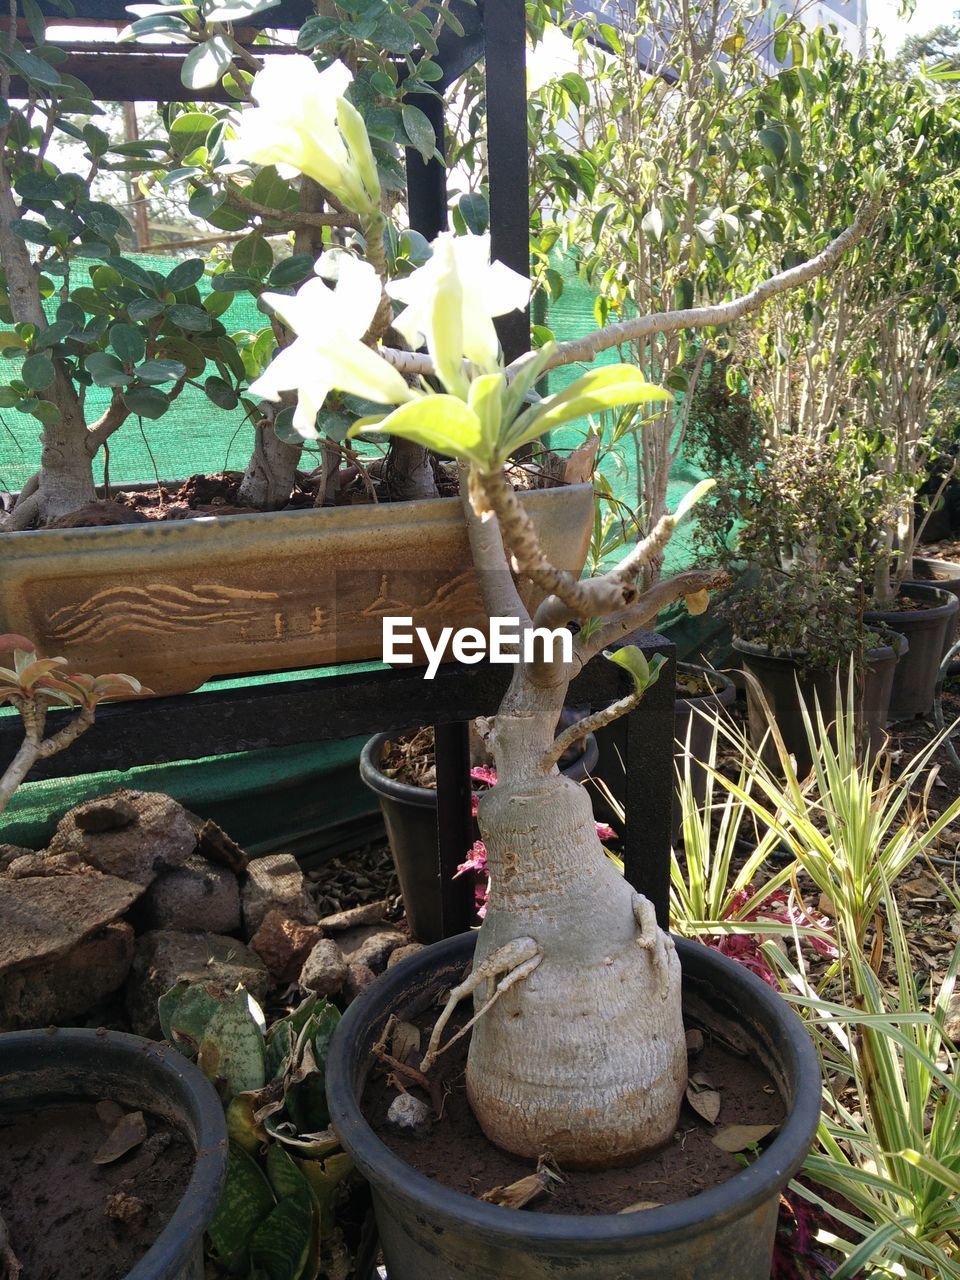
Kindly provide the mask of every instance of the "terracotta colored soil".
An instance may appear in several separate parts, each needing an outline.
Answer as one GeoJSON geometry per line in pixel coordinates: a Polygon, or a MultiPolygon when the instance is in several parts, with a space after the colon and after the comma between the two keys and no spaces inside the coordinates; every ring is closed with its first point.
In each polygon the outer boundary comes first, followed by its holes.
{"type": "MultiPolygon", "coordinates": [[[[690,1059],[690,1073],[703,1074],[722,1096],[717,1125],[707,1124],[685,1101],[672,1143],[635,1165],[600,1172],[559,1170],[564,1180],[528,1206],[528,1211],[558,1214],[613,1214],[639,1203],[664,1204],[683,1199],[726,1181],[742,1167],[742,1157],[728,1153],[713,1144],[712,1137],[730,1125],[778,1125],[785,1116],[782,1100],[770,1076],[759,1063],[744,1059],[705,1035],[703,1049],[690,1059]]],[[[385,1123],[386,1112],[397,1093],[387,1081],[388,1070],[372,1072],[364,1096],[364,1113],[382,1141],[416,1170],[455,1190],[479,1197],[493,1188],[508,1185],[535,1172],[535,1163],[502,1152],[485,1139],[467,1101],[464,1080],[468,1036],[439,1059],[433,1074],[443,1081],[445,1095],[441,1116],[425,1139],[399,1135],[385,1123]]],[[[413,1020],[420,1030],[425,1045],[437,1010],[430,1010],[413,1020]]],[[[467,1019],[464,1014],[449,1024],[449,1035],[467,1019]]]]}
{"type": "Polygon", "coordinates": [[[93,1102],[78,1102],[0,1115],[0,1208],[13,1252],[21,1264],[23,1280],[122,1280],[154,1242],[182,1198],[193,1167],[194,1155],[190,1142],[170,1124],[152,1115],[145,1116],[148,1136],[141,1144],[111,1163],[94,1164],[114,1125],[101,1119],[93,1102]]]}

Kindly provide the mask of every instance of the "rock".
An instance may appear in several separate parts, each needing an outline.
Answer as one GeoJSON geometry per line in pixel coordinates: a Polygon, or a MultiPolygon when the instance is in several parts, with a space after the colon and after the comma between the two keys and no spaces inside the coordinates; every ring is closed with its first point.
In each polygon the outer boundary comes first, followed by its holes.
{"type": "Polygon", "coordinates": [[[944,1030],[947,1037],[960,1047],[960,991],[955,991],[951,996],[948,1004],[945,1017],[944,1030]]]}
{"type": "Polygon", "coordinates": [[[430,1106],[415,1095],[408,1093],[401,1093],[393,1101],[387,1111],[386,1120],[387,1124],[403,1135],[417,1138],[424,1137],[429,1133],[432,1126],[432,1114],[430,1106]]]}
{"type": "Polygon", "coordinates": [[[34,851],[21,846],[5,843],[0,843],[0,874],[3,874],[12,863],[17,859],[23,856],[31,855],[34,851]]]}
{"type": "Polygon", "coordinates": [[[288,918],[280,911],[272,910],[267,913],[249,945],[261,958],[274,979],[279,983],[288,984],[296,981],[307,958],[323,937],[318,925],[310,925],[288,918]]]}
{"type": "Polygon", "coordinates": [[[387,962],[387,969],[390,969],[403,960],[418,953],[424,949],[425,944],[415,942],[399,947],[392,951],[387,962]]]}
{"type": "Polygon", "coordinates": [[[289,854],[272,854],[250,861],[242,890],[242,907],[244,935],[248,940],[256,933],[268,912],[276,909],[288,918],[311,924],[317,923],[317,913],[306,892],[303,874],[295,858],[289,854]]]}
{"type": "Polygon", "coordinates": [[[194,853],[179,867],[162,871],[147,890],[140,906],[147,928],[187,931],[198,930],[218,934],[236,933],[240,928],[240,893],[236,876],[226,867],[216,866],[194,853]]]}
{"type": "Polygon", "coordinates": [[[78,943],[73,949],[55,959],[18,969],[5,975],[0,987],[0,1031],[13,1030],[65,1022],[79,1018],[93,1010],[122,986],[130,970],[134,952],[134,931],[125,921],[117,921],[78,943]]]}
{"type": "Polygon", "coordinates": [[[347,1003],[353,1000],[376,980],[376,976],[368,966],[361,964],[353,963],[348,966],[346,977],[343,986],[342,993],[347,1003]]]}
{"type": "Polygon", "coordinates": [[[88,833],[101,833],[106,831],[119,830],[130,826],[138,820],[138,809],[121,791],[102,798],[94,799],[74,809],[74,821],[81,830],[88,833]]]}
{"type": "Polygon", "coordinates": [[[319,922],[326,935],[348,931],[358,926],[376,924],[384,922],[387,905],[386,900],[381,900],[323,917],[319,922]]]}
{"type": "Polygon", "coordinates": [[[103,872],[148,886],[162,869],[181,865],[196,847],[196,836],[181,806],[169,797],[160,793],[121,790],[106,798],[86,802],[69,811],[61,821],[50,844],[50,853],[76,853],[88,864],[103,872]],[[106,820],[120,822],[124,825],[106,827],[102,825],[106,820]],[[93,821],[96,830],[86,830],[83,824],[93,821]],[[126,816],[131,807],[136,815],[128,822],[126,816]]]}
{"type": "Polygon", "coordinates": [[[161,1033],[156,1011],[157,999],[181,979],[198,982],[229,995],[241,984],[258,1000],[264,1000],[270,986],[269,974],[257,955],[234,938],[207,933],[189,933],[154,929],[137,939],[132,970],[126,993],[126,1007],[136,1034],[158,1039],[161,1033]]]}
{"type": "Polygon", "coordinates": [[[76,853],[52,854],[40,852],[25,854],[17,858],[8,866],[6,874],[14,879],[26,878],[38,876],[48,876],[69,875],[88,872],[89,868],[76,853]]]}
{"type": "Polygon", "coordinates": [[[196,829],[198,852],[211,862],[225,866],[238,875],[245,871],[249,863],[248,857],[244,850],[212,820],[203,820],[196,829]]]}
{"type": "Polygon", "coordinates": [[[5,983],[7,971],[52,960],[69,952],[79,943],[125,913],[142,892],[143,886],[88,870],[78,875],[13,879],[6,875],[0,895],[0,972],[5,983]]]}
{"type": "Polygon", "coordinates": [[[368,966],[375,972],[382,972],[386,965],[390,954],[398,947],[407,943],[410,939],[403,931],[387,926],[368,925],[353,929],[338,936],[338,943],[348,963],[356,963],[368,966]]]}
{"type": "Polygon", "coordinates": [[[337,943],[331,939],[321,939],[311,950],[302,967],[299,977],[300,986],[303,991],[325,997],[335,995],[342,989],[348,973],[348,966],[337,943]]]}

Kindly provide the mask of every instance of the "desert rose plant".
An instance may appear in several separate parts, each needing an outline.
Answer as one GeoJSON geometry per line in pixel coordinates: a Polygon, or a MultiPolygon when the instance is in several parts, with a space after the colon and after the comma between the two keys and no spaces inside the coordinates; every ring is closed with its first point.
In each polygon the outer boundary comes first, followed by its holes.
{"type": "MultiPolygon", "coordinates": [[[[671,396],[629,365],[613,364],[587,372],[562,391],[527,406],[527,393],[548,364],[585,359],[638,333],[725,323],[828,268],[864,231],[861,217],[809,261],[769,279],[753,293],[713,307],[640,317],[575,344],[543,347],[505,367],[496,339],[494,315],[522,304],[526,291],[501,264],[490,264],[486,237],[440,235],[426,264],[387,292],[403,304],[392,327],[423,353],[367,344],[321,319],[331,305],[322,282],[309,281],[294,298],[270,299],[299,336],[274,374],[268,370],[255,393],[276,396],[294,388],[302,408],[296,419],[309,432],[319,396],[327,386],[385,405],[381,412],[353,424],[351,436],[370,428],[457,458],[471,548],[489,615],[518,618],[520,630],[568,628],[575,632],[568,661],[542,642],[518,665],[491,732],[498,783],[479,801],[479,821],[492,882],[471,976],[452,994],[433,1031],[422,1069],[445,1049],[444,1032],[456,1002],[471,994],[476,1005],[466,1079],[473,1108],[488,1137],[510,1151],[534,1157],[545,1151],[569,1166],[614,1164],[667,1141],[675,1126],[687,1074],[678,964],[669,936],[657,926],[653,905],[628,885],[602,851],[586,792],[560,775],[556,764],[569,742],[633,709],[660,671],[635,648],[620,649],[613,658],[633,675],[633,692],[553,737],[570,680],[611,642],[652,621],[664,605],[682,598],[695,610],[706,608],[708,591],[724,579],[717,571],[691,570],[642,590],[637,581],[705,487],[693,491],[610,571],[583,581],[549,563],[503,468],[512,453],[550,429],[609,408],[665,405],[671,396]],[[515,575],[530,578],[547,596],[532,618],[518,595],[515,575]],[[601,1062],[591,1046],[607,1046],[601,1062]]],[[[355,290],[375,299],[375,271],[369,264],[355,263],[355,290]]]]}

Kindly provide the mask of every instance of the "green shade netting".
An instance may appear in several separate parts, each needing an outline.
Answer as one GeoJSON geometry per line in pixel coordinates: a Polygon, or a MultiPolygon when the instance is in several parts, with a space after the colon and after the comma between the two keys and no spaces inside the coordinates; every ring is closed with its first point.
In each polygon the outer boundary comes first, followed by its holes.
{"type": "MultiPolygon", "coordinates": [[[[350,847],[344,832],[359,819],[369,820],[377,805],[359,780],[357,765],[363,738],[345,741],[248,753],[24,783],[0,820],[0,841],[41,848],[64,810],[83,799],[124,786],[167,792],[201,816],[213,818],[244,846],[257,852],[292,847],[305,856],[350,847]]],[[[215,407],[200,390],[188,386],[161,420],[127,423],[110,441],[109,469],[111,484],[187,478],[190,474],[244,468],[253,440],[253,429],[239,409],[231,413],[215,407]]],[[[40,458],[39,423],[11,411],[0,412],[0,488],[15,491],[36,471],[40,458]]],[[[583,336],[595,328],[592,291],[579,280],[571,263],[564,263],[565,286],[561,298],[551,306],[547,322],[561,340],[583,336]]],[[[628,442],[619,461],[604,464],[616,495],[630,508],[637,507],[637,458],[628,442]]],[[[221,319],[228,332],[261,329],[264,320],[251,298],[240,294],[221,319]]],[[[672,477],[668,499],[671,505],[704,474],[688,458],[680,458],[672,477]]],[[[691,560],[688,538],[677,535],[668,551],[667,566],[672,571],[691,560]]],[[[573,448],[583,440],[582,430],[571,428],[551,433],[551,445],[557,449],[573,448]]],[[[88,392],[88,420],[93,420],[107,404],[110,390],[93,387],[88,392]]],[[[178,259],[139,255],[138,263],[167,275],[178,259]]],[[[578,375],[576,367],[551,372],[548,389],[555,391],[578,375]]],[[[235,686],[296,677],[300,672],[229,683],[235,686]]],[[[78,262],[73,269],[78,284],[96,263],[78,262]]],[[[1,381],[16,375],[16,361],[0,369],[1,381]]],[[[613,362],[619,357],[615,351],[603,355],[602,362],[613,362]]],[[[102,481],[102,458],[96,478],[102,481]]]]}

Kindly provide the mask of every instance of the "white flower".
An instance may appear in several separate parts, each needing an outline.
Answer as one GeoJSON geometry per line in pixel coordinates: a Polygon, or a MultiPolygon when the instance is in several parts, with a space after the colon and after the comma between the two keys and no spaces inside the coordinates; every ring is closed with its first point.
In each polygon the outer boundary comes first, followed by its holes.
{"type": "Polygon", "coordinates": [[[345,253],[338,256],[339,274],[334,289],[317,277],[308,281],[293,295],[263,293],[264,301],[298,336],[290,346],[280,350],[263,374],[250,386],[250,395],[276,401],[282,391],[297,390],[298,398],[293,424],[301,437],[317,439],[316,418],[330,390],[335,389],[391,406],[416,398],[400,373],[362,342],[379,306],[382,286],[374,268],[345,253]]]}
{"type": "Polygon", "coordinates": [[[451,393],[466,398],[466,380],[461,367],[464,356],[486,373],[498,368],[499,344],[492,318],[525,307],[530,295],[530,281],[500,262],[490,263],[490,235],[456,236],[442,232],[433,243],[432,257],[408,277],[388,284],[389,295],[407,305],[395,320],[395,327],[414,347],[425,341],[441,379],[451,393]]]}
{"type": "Polygon", "coordinates": [[[245,110],[240,117],[237,136],[229,146],[230,159],[264,165],[272,164],[310,177],[356,213],[379,210],[380,188],[368,137],[361,118],[344,96],[352,80],[351,72],[338,60],[320,73],[310,58],[301,55],[267,57],[250,90],[257,107],[245,110]]]}

